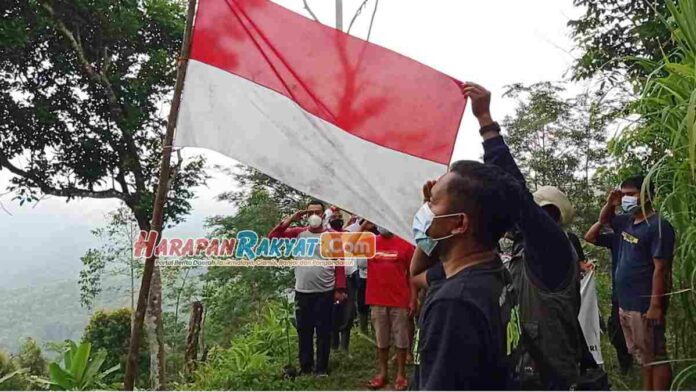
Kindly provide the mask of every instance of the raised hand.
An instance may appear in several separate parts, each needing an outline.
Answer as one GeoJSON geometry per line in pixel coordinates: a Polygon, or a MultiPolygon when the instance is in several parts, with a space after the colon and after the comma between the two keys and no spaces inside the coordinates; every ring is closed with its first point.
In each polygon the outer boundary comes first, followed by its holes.
{"type": "Polygon", "coordinates": [[[480,85],[473,82],[467,82],[461,85],[462,94],[471,99],[471,106],[472,112],[478,120],[481,126],[490,125],[493,121],[490,112],[491,93],[487,89],[480,85]]]}

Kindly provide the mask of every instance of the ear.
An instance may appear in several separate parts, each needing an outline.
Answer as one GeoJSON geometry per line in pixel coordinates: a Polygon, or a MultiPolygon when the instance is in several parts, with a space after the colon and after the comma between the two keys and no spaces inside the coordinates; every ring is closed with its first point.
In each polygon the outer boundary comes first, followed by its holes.
{"type": "Polygon", "coordinates": [[[469,231],[470,220],[468,214],[464,213],[460,215],[458,220],[457,221],[457,226],[453,229],[452,234],[462,234],[468,231],[469,231]]]}

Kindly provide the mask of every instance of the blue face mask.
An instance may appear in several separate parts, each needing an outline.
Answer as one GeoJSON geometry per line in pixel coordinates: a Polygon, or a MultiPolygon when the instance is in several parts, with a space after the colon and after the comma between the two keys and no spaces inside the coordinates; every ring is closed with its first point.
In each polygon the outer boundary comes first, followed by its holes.
{"type": "Polygon", "coordinates": [[[432,224],[433,220],[437,218],[447,217],[452,216],[461,215],[464,213],[456,213],[436,216],[429,207],[428,203],[424,203],[415,215],[413,220],[412,229],[415,241],[417,245],[426,255],[430,256],[439,241],[452,237],[454,234],[449,235],[435,239],[428,236],[427,231],[432,224]]]}
{"type": "Polygon", "coordinates": [[[637,207],[639,207],[638,202],[638,198],[634,196],[623,196],[622,199],[621,206],[622,210],[626,213],[630,213],[636,210],[637,207]]]}

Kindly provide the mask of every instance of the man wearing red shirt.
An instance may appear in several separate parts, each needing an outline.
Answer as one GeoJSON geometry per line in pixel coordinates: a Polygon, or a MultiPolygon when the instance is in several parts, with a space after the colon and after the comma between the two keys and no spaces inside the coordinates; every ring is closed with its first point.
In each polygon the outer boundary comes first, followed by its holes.
{"type": "Polygon", "coordinates": [[[368,276],[366,294],[366,302],[371,308],[371,314],[378,347],[379,373],[369,382],[368,387],[375,389],[383,387],[388,374],[388,365],[390,342],[393,338],[397,353],[397,370],[394,386],[394,390],[406,390],[408,386],[405,374],[405,364],[408,349],[410,345],[409,328],[409,320],[413,312],[410,305],[412,302],[409,278],[410,263],[414,250],[414,246],[383,228],[378,227],[380,235],[376,237],[376,253],[374,258],[368,260],[368,276]]]}

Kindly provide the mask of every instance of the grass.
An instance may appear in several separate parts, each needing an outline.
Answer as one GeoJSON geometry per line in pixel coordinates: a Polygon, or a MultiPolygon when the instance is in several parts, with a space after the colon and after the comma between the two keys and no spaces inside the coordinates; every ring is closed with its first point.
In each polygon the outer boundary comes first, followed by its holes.
{"type": "MultiPolygon", "coordinates": [[[[377,371],[376,354],[374,343],[372,342],[373,336],[364,336],[354,327],[351,337],[351,343],[349,353],[338,351],[332,351],[329,364],[330,376],[321,378],[310,376],[302,376],[297,378],[293,384],[295,390],[367,390],[367,384],[377,371]]],[[[391,390],[394,376],[390,362],[390,373],[388,381],[390,384],[386,386],[385,390],[391,390]]],[[[413,367],[408,365],[407,370],[410,379],[413,367]]]]}

